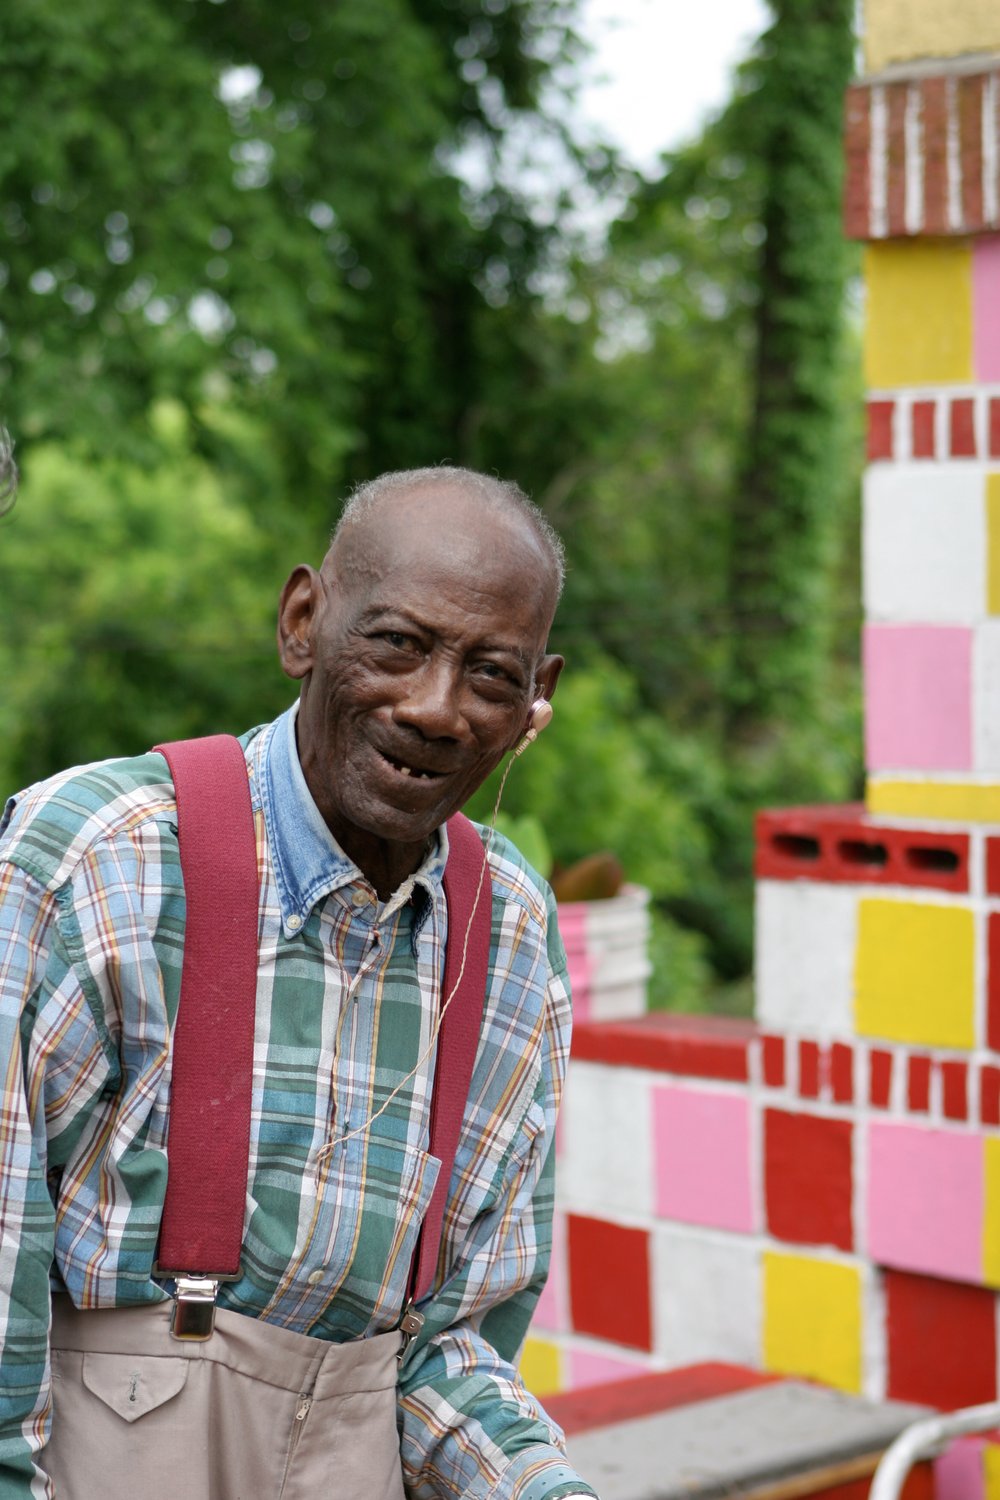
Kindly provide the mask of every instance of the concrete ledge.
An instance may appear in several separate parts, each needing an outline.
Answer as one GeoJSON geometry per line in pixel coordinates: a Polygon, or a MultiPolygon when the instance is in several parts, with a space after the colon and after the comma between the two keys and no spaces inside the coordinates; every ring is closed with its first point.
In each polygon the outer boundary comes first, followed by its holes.
{"type": "MultiPolygon", "coordinates": [[[[663,1387],[668,1409],[648,1411],[654,1393],[648,1378],[621,1383],[613,1422],[605,1420],[611,1411],[606,1398],[595,1398],[596,1427],[572,1428],[567,1443],[572,1464],[606,1500],[724,1500],[737,1494],[744,1500],[791,1500],[797,1496],[843,1495],[861,1494],[883,1451],[905,1426],[928,1413],[924,1407],[894,1402],[878,1403],[798,1381],[765,1379],[732,1366],[705,1366],[670,1373],[675,1388],[663,1387]],[[695,1392],[731,1381],[729,1393],[700,1398],[695,1392]],[[633,1411],[628,1417],[628,1386],[635,1387],[633,1411]]],[[[910,1494],[929,1493],[926,1467],[910,1494]]],[[[559,1405],[554,1401],[548,1404],[558,1421],[559,1405]]]]}

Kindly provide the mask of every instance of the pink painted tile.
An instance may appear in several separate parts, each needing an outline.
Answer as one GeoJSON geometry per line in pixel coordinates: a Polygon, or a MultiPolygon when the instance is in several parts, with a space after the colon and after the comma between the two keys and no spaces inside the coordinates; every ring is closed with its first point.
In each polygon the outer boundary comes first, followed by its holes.
{"type": "Polygon", "coordinates": [[[934,1460],[934,1500],[985,1500],[985,1488],[982,1453],[985,1441],[980,1438],[964,1438],[952,1443],[945,1453],[934,1460]]]}
{"type": "Polygon", "coordinates": [[[976,378],[980,381],[1000,381],[1000,235],[977,237],[973,243],[974,354],[976,378]]]}
{"type": "Polygon", "coordinates": [[[745,1096],[675,1087],[653,1089],[656,1213],[663,1217],[731,1230],[748,1231],[753,1230],[749,1101],[745,1096]]]}
{"type": "Polygon", "coordinates": [[[591,965],[588,949],[586,923],[586,909],[584,903],[566,903],[559,908],[559,930],[567,953],[567,964],[574,1019],[580,1023],[591,1019],[591,965]]]}
{"type": "Polygon", "coordinates": [[[982,1138],[976,1135],[935,1130],[872,1120],[868,1129],[868,1251],[873,1259],[888,1266],[964,1281],[979,1282],[982,1272],[982,1235],[984,1203],[982,1138]]]}
{"type": "Polygon", "coordinates": [[[972,630],[964,627],[869,625],[864,629],[864,665],[866,726],[866,763],[869,769],[967,770],[972,768],[972,727],[971,686],[972,630]]]}
{"type": "Polygon", "coordinates": [[[531,1326],[533,1332],[562,1332],[567,1330],[569,1322],[567,1314],[568,1294],[566,1271],[567,1243],[565,1214],[556,1212],[553,1223],[553,1243],[549,1275],[536,1307],[531,1326]]]}
{"type": "Polygon", "coordinates": [[[570,1371],[569,1388],[576,1389],[634,1377],[649,1372],[650,1366],[644,1362],[578,1350],[573,1350],[570,1355],[570,1371]]]}

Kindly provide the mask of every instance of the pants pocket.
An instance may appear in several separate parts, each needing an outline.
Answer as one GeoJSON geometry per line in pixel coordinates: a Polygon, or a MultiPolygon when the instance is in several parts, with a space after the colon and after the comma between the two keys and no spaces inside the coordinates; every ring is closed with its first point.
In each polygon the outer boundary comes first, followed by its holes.
{"type": "Polygon", "coordinates": [[[134,1422],[174,1398],[186,1384],[189,1367],[187,1359],[86,1352],[82,1358],[82,1382],[91,1393],[126,1422],[134,1422]]]}

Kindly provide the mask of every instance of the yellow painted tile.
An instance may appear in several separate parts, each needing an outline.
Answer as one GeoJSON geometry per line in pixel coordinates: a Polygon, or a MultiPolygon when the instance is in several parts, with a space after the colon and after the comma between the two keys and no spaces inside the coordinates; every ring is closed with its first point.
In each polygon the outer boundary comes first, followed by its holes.
{"type": "Polygon", "coordinates": [[[967,382],[973,380],[972,259],[970,243],[964,240],[924,239],[913,241],[892,241],[869,244],[865,250],[866,301],[865,374],[867,385],[877,388],[930,383],[967,382]]]}
{"type": "Polygon", "coordinates": [[[989,1286],[1000,1287],[1000,1139],[988,1136],[984,1141],[984,1177],[983,1270],[983,1279],[989,1286]]]}
{"type": "Polygon", "coordinates": [[[987,547],[987,611],[994,615],[1000,614],[1000,473],[990,473],[986,479],[987,547]]]}
{"type": "Polygon", "coordinates": [[[862,1323],[860,1274],[855,1268],[808,1257],[766,1252],[764,1256],[764,1365],[769,1371],[815,1379],[845,1391],[858,1392],[862,1382],[862,1323]]]}
{"type": "Polygon", "coordinates": [[[912,817],[964,822],[1000,823],[1000,783],[979,783],[936,781],[911,781],[892,778],[868,778],[866,804],[869,812],[889,816],[912,817]]]}
{"type": "Polygon", "coordinates": [[[982,1452],[984,1485],[983,1500],[1000,1500],[1000,1445],[993,1443],[987,1443],[984,1447],[982,1452]]]}
{"type": "Polygon", "coordinates": [[[555,1393],[563,1388],[562,1367],[562,1352],[558,1345],[544,1339],[529,1337],[525,1343],[518,1370],[525,1385],[533,1394],[542,1397],[555,1393]]]}
{"type": "Polygon", "coordinates": [[[925,1046],[972,1048],[974,1040],[974,917],[969,907],[865,896],[859,903],[857,948],[855,962],[855,1020],[859,1035],[925,1046]]]}
{"type": "Polygon", "coordinates": [[[1000,51],[1000,11],[995,0],[961,0],[960,4],[943,4],[941,0],[867,0],[864,9],[863,37],[866,72],[877,72],[891,64],[929,58],[949,58],[965,53],[1000,51]]]}

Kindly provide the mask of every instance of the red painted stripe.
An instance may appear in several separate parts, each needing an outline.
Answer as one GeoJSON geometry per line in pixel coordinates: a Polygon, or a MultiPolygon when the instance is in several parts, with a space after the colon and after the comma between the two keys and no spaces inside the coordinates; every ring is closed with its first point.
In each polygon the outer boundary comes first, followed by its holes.
{"type": "Polygon", "coordinates": [[[763,1080],[766,1086],[774,1088],[784,1087],[786,1077],[785,1046],[785,1039],[778,1035],[765,1035],[762,1039],[762,1062],[763,1080]]]}
{"type": "Polygon", "coordinates": [[[849,1044],[837,1042],[832,1045],[830,1057],[830,1066],[833,1100],[838,1103],[852,1103],[854,1091],[853,1062],[853,1049],[849,1044]]]}
{"type": "Polygon", "coordinates": [[[974,401],[970,398],[959,398],[952,400],[950,408],[950,449],[952,457],[975,457],[976,453],[974,422],[974,401]]]}
{"type": "Polygon", "coordinates": [[[991,458],[1000,458],[1000,398],[991,398],[989,405],[989,454],[991,458]]]}
{"type": "Polygon", "coordinates": [[[717,1362],[709,1362],[565,1392],[544,1398],[546,1410],[568,1435],[609,1426],[763,1385],[779,1383],[786,1377],[754,1371],[741,1366],[717,1362]]]}
{"type": "Polygon", "coordinates": [[[932,400],[918,400],[913,403],[911,414],[912,429],[911,434],[913,458],[934,459],[936,450],[935,419],[936,413],[936,403],[932,400]]]}
{"type": "Polygon", "coordinates": [[[1000,1125],[1000,1068],[987,1065],[982,1068],[980,1076],[980,1117],[982,1125],[993,1126],[1000,1125]]]}
{"type": "Polygon", "coordinates": [[[799,1092],[802,1097],[812,1099],[818,1098],[820,1090],[820,1050],[818,1044],[812,1041],[804,1040],[799,1042],[799,1092]]]}
{"type": "Polygon", "coordinates": [[[683,1075],[744,1082],[749,1080],[748,1049],[759,1032],[753,1022],[736,1018],[661,1013],[623,1022],[590,1022],[575,1026],[571,1052],[574,1059],[598,1062],[616,1066],[630,1066],[683,1075]]]}
{"type": "Polygon", "coordinates": [[[968,1115],[968,1067],[965,1062],[958,1060],[948,1060],[941,1063],[943,1102],[943,1113],[945,1118],[960,1121],[966,1120],[968,1115]]]}
{"type": "Polygon", "coordinates": [[[869,1057],[869,1103],[874,1108],[887,1108],[890,1100],[893,1062],[893,1054],[883,1050],[873,1050],[869,1057]]]}
{"type": "Polygon", "coordinates": [[[925,1113],[929,1110],[930,1098],[931,1058],[921,1055],[911,1055],[908,1060],[907,1085],[907,1107],[914,1112],[925,1113]]]}
{"type": "Polygon", "coordinates": [[[886,92],[888,108],[887,155],[887,187],[888,231],[891,238],[906,234],[905,211],[906,185],[905,121],[906,105],[909,86],[905,81],[888,85],[886,92]]]}
{"type": "Polygon", "coordinates": [[[893,455],[893,414],[895,402],[891,401],[876,400],[867,402],[867,458],[869,462],[892,459],[893,455]]]}

